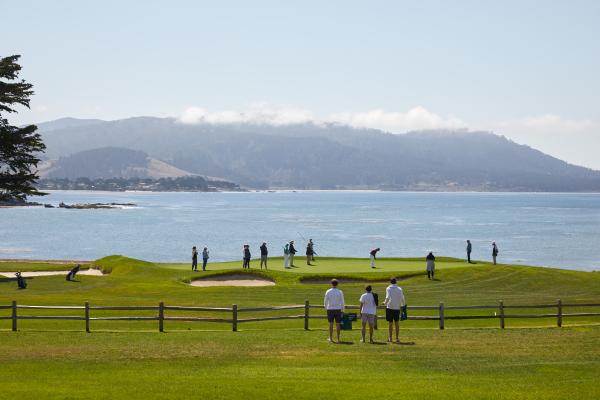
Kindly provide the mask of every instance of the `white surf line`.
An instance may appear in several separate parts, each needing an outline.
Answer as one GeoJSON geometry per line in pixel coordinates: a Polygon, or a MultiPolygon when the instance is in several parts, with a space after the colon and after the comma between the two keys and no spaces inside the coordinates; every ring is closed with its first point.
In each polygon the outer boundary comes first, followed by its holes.
{"type": "MultiPolygon", "coordinates": [[[[26,278],[29,277],[52,276],[59,275],[65,275],[69,273],[69,269],[64,271],[22,271],[22,276],[26,278]]],[[[77,275],[98,276],[104,276],[101,270],[95,269],[88,269],[86,270],[82,270],[77,273],[77,275]]],[[[8,277],[14,279],[16,271],[14,272],[0,272],[0,276],[8,277]]]]}

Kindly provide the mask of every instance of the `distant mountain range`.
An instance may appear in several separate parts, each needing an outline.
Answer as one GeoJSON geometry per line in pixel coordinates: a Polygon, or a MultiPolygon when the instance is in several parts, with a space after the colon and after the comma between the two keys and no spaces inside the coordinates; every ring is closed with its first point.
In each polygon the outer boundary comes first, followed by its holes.
{"type": "Polygon", "coordinates": [[[339,189],[344,188],[360,188],[400,190],[574,191],[600,191],[600,172],[570,164],[526,146],[517,144],[501,136],[486,132],[458,131],[425,131],[395,134],[369,129],[359,129],[333,124],[304,124],[280,126],[247,124],[207,124],[185,125],[172,118],[139,117],[113,121],[65,119],[37,124],[47,146],[46,156],[50,161],[41,169],[44,175],[54,177],[107,177],[111,175],[123,177],[181,176],[187,174],[219,177],[253,188],[339,189]]]}

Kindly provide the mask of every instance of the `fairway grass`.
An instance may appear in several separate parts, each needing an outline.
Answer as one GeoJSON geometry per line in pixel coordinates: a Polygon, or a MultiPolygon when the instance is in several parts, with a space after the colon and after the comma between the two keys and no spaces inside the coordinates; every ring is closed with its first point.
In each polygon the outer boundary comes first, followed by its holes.
{"type": "MultiPolygon", "coordinates": [[[[165,321],[165,333],[158,332],[157,321],[91,321],[91,333],[85,333],[83,321],[18,320],[19,332],[10,332],[10,320],[0,320],[0,399],[180,399],[201,398],[224,399],[347,399],[370,398],[447,399],[592,399],[600,398],[600,317],[563,318],[563,328],[556,328],[556,319],[506,319],[507,330],[498,329],[498,319],[472,320],[446,320],[446,331],[438,330],[437,321],[406,321],[401,324],[401,345],[387,344],[384,320],[375,334],[376,345],[359,343],[359,328],[341,333],[344,344],[327,343],[326,321],[311,318],[309,331],[302,330],[303,320],[291,320],[243,323],[235,333],[227,323],[165,321]]],[[[238,263],[211,263],[207,272],[192,272],[189,265],[153,263],[113,255],[92,263],[106,273],[104,277],[78,276],[78,282],[67,282],[62,275],[31,278],[27,290],[18,290],[13,279],[0,279],[0,305],[9,305],[11,300],[30,305],[101,305],[138,306],[159,304],[216,307],[262,307],[309,303],[320,305],[328,285],[302,282],[335,278],[349,281],[341,285],[347,304],[356,304],[366,281],[382,296],[390,276],[399,276],[410,305],[497,305],[500,299],[506,304],[554,304],[559,297],[564,303],[600,303],[600,274],[596,273],[511,265],[467,264],[460,260],[439,258],[435,281],[427,280],[422,259],[378,259],[378,270],[371,270],[366,259],[318,258],[318,265],[285,271],[277,269],[242,271],[238,263]],[[265,287],[193,287],[189,284],[193,279],[240,274],[272,280],[276,285],[265,287]]],[[[92,311],[94,316],[155,316],[157,311],[92,311]]],[[[81,315],[81,310],[19,310],[20,315],[81,315]]],[[[304,310],[241,313],[240,318],[298,314],[304,310]]],[[[481,310],[446,310],[446,315],[492,314],[495,309],[481,310]]],[[[230,312],[206,312],[194,316],[231,318],[230,312]]],[[[554,312],[554,310],[511,309],[510,314],[554,312]]],[[[564,312],[597,312],[598,308],[571,307],[564,312]]],[[[417,310],[413,314],[437,316],[437,311],[417,310]]],[[[30,270],[44,270],[44,263],[31,263],[30,270]]],[[[179,316],[186,312],[167,310],[168,315],[179,316]]],[[[311,315],[323,315],[323,310],[311,309],[311,315]]],[[[10,316],[10,310],[3,309],[0,316],[10,316]]]]}
{"type": "MultiPolygon", "coordinates": [[[[441,331],[410,329],[401,331],[402,344],[361,344],[358,331],[343,332],[344,344],[327,343],[325,331],[278,330],[234,332],[120,333],[36,332],[0,333],[0,383],[2,398],[37,399],[181,399],[201,398],[222,399],[321,399],[397,398],[420,399],[596,399],[599,394],[598,374],[600,370],[600,327],[577,328],[509,329],[504,331],[486,329],[441,331]]],[[[377,332],[378,341],[383,339],[383,332],[377,332]]]]}

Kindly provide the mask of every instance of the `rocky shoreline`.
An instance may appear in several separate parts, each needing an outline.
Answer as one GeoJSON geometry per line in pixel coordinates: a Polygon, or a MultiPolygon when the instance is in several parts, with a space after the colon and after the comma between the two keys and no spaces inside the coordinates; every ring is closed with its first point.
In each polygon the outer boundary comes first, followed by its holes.
{"type": "Polygon", "coordinates": [[[48,203],[44,203],[21,201],[2,201],[0,204],[0,208],[19,207],[37,207],[52,208],[75,209],[112,209],[124,207],[133,207],[138,206],[134,203],[85,203],[67,204],[62,202],[57,206],[48,203]]]}

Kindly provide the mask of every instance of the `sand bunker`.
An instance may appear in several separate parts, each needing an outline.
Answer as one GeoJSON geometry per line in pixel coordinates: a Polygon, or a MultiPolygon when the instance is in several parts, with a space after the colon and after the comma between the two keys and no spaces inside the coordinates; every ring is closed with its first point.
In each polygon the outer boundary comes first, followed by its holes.
{"type": "MultiPolygon", "coordinates": [[[[62,275],[66,276],[69,271],[23,271],[22,276],[26,278],[28,277],[51,276],[58,275],[62,275]]],[[[105,276],[100,270],[96,269],[88,269],[86,270],[80,270],[76,275],[101,276],[105,276]]],[[[15,272],[0,272],[0,276],[8,277],[13,279],[15,276],[15,272]]]]}
{"type": "Polygon", "coordinates": [[[208,278],[195,280],[190,283],[192,286],[201,287],[230,286],[256,287],[261,286],[270,286],[275,285],[275,282],[263,278],[245,275],[226,275],[224,276],[216,276],[208,278]]]}

